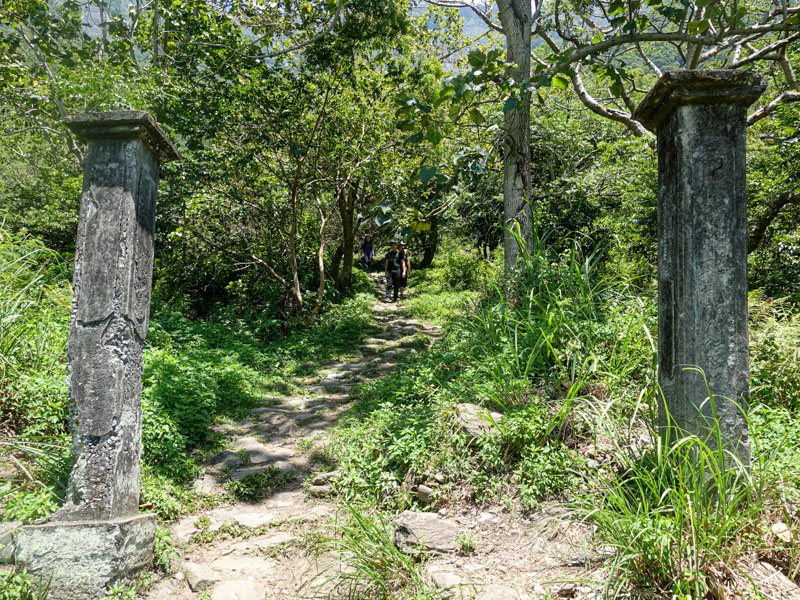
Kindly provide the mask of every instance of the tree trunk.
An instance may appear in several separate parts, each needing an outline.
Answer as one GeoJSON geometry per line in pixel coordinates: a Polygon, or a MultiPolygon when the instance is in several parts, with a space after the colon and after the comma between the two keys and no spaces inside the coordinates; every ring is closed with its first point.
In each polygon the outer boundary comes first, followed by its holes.
{"type": "Polygon", "coordinates": [[[292,294],[294,298],[294,304],[297,308],[297,312],[301,312],[303,308],[303,301],[299,278],[299,271],[297,259],[297,224],[298,220],[297,197],[297,188],[298,182],[295,180],[295,186],[291,193],[291,227],[289,243],[292,274],[292,294]]]}
{"type": "MultiPolygon", "coordinates": [[[[517,107],[505,113],[504,122],[504,230],[504,261],[507,272],[516,265],[519,246],[515,233],[528,244],[532,239],[532,217],[528,201],[531,191],[530,122],[530,93],[524,92],[518,96],[519,100],[517,107]]],[[[499,16],[506,36],[508,60],[517,67],[510,67],[507,73],[518,84],[530,77],[531,65],[531,35],[532,17],[530,0],[498,0],[499,16]]]]}
{"type": "Polygon", "coordinates": [[[339,274],[341,269],[341,265],[342,261],[344,248],[343,244],[339,244],[336,248],[331,259],[330,271],[330,275],[337,286],[338,284],[339,274]]]}
{"type": "Polygon", "coordinates": [[[353,252],[355,239],[354,212],[356,202],[357,192],[357,188],[351,188],[341,191],[337,196],[337,204],[339,209],[343,232],[342,247],[343,252],[342,259],[342,266],[341,270],[337,275],[336,282],[337,290],[341,293],[348,293],[352,285],[353,252]]]}
{"type": "Polygon", "coordinates": [[[439,241],[439,234],[438,229],[439,221],[438,216],[433,216],[431,219],[431,229],[422,236],[423,250],[423,256],[419,266],[420,269],[425,269],[430,268],[435,257],[439,241]]]}
{"type": "Polygon", "coordinates": [[[761,243],[765,236],[766,230],[786,205],[800,203],[800,194],[790,193],[783,194],[769,202],[766,209],[756,222],[749,236],[748,243],[748,253],[755,251],[761,243]]]}
{"type": "Polygon", "coordinates": [[[320,239],[318,250],[318,257],[319,283],[316,303],[311,312],[311,318],[315,320],[318,313],[321,308],[324,296],[325,276],[324,258],[325,244],[325,232],[327,219],[320,203],[318,201],[318,211],[321,221],[319,233],[320,239]]]}

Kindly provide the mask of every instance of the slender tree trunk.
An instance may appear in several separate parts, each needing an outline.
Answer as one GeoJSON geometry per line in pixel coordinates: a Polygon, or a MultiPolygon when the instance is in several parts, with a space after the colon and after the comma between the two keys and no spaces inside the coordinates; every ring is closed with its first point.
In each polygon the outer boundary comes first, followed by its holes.
{"type": "MultiPolygon", "coordinates": [[[[516,264],[519,247],[514,231],[527,243],[532,240],[532,217],[528,203],[531,191],[530,118],[530,93],[521,93],[516,109],[505,112],[504,123],[504,228],[504,260],[506,271],[512,269],[516,264]]],[[[517,65],[508,69],[508,74],[518,84],[531,75],[531,36],[532,16],[530,0],[498,0],[499,16],[506,36],[508,61],[517,65]]]]}
{"type": "Polygon", "coordinates": [[[320,240],[317,259],[320,279],[319,284],[316,303],[311,312],[311,318],[315,319],[322,305],[324,293],[325,279],[324,254],[325,246],[325,232],[327,219],[321,205],[318,202],[318,210],[321,221],[319,234],[320,240]]]}
{"type": "Polygon", "coordinates": [[[337,195],[337,202],[339,209],[343,232],[342,249],[343,247],[342,266],[337,278],[337,289],[342,293],[347,293],[351,289],[352,283],[353,253],[355,239],[354,212],[358,190],[355,187],[343,190],[337,195]]]}
{"type": "Polygon", "coordinates": [[[297,259],[297,223],[298,219],[297,200],[297,196],[298,190],[296,184],[291,191],[291,227],[289,243],[292,274],[292,292],[298,312],[302,312],[303,306],[303,301],[299,279],[299,271],[297,259]]]}
{"type": "Polygon", "coordinates": [[[755,223],[748,239],[748,253],[755,251],[759,246],[763,240],[767,229],[784,207],[790,204],[800,204],[800,194],[792,193],[784,193],[770,202],[764,212],[755,223]]]}
{"type": "Polygon", "coordinates": [[[339,274],[341,269],[341,265],[343,256],[344,246],[340,243],[335,249],[331,260],[330,273],[332,278],[336,284],[338,290],[338,284],[339,274]]]}
{"type": "Polygon", "coordinates": [[[425,269],[431,266],[438,248],[439,238],[439,234],[438,230],[439,222],[438,216],[433,216],[431,219],[431,229],[425,233],[423,240],[423,256],[419,266],[420,269],[425,269]]]}

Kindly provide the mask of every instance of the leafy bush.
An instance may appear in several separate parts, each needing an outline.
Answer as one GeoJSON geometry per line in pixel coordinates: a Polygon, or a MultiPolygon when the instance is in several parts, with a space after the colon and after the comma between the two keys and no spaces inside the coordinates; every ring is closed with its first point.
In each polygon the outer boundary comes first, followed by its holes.
{"type": "Polygon", "coordinates": [[[20,571],[12,571],[5,573],[0,573],[0,600],[43,600],[48,596],[49,583],[40,581],[35,583],[24,569],[20,571]]]}
{"type": "Polygon", "coordinates": [[[452,252],[445,257],[443,263],[443,283],[446,290],[455,291],[480,290],[484,289],[491,275],[491,271],[487,263],[476,256],[460,252],[452,252]]]}
{"type": "Polygon", "coordinates": [[[11,495],[3,506],[4,518],[8,520],[18,520],[24,523],[30,523],[38,519],[48,516],[58,508],[57,498],[49,488],[36,488],[17,492],[11,495]]]}
{"type": "Polygon", "coordinates": [[[800,321],[797,316],[792,314],[795,307],[785,299],[772,299],[757,290],[750,293],[749,311],[751,326],[750,358],[751,362],[751,398],[754,403],[764,403],[771,406],[784,406],[794,410],[800,408],[800,321]]]}
{"type": "Polygon", "coordinates": [[[527,510],[534,510],[539,506],[539,501],[557,496],[573,481],[578,478],[574,471],[578,461],[577,455],[569,449],[549,446],[528,446],[522,456],[514,471],[514,475],[520,492],[522,507],[527,510]]]}

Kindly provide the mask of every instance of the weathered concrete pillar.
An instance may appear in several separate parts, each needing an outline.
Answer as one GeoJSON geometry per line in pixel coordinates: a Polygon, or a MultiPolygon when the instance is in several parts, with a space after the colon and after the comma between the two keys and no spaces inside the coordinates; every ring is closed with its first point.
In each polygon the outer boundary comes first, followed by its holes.
{"type": "Polygon", "coordinates": [[[667,409],[677,427],[705,438],[715,409],[723,442],[748,465],[750,455],[746,415],[749,397],[749,367],[747,301],[747,230],[745,177],[746,133],[746,108],[760,96],[767,85],[763,77],[744,71],[718,70],[714,71],[676,71],[665,73],[639,106],[635,116],[657,134],[659,177],[658,216],[659,348],[659,383],[661,387],[660,424],[663,434],[668,430],[667,409]]]}
{"type": "Polygon", "coordinates": [[[138,513],[141,440],[142,353],[148,326],[153,260],[153,244],[159,163],[178,158],[178,153],[148,113],[141,111],[117,111],[66,117],[67,126],[87,143],[73,282],[74,293],[67,362],[74,463],[64,506],[46,523],[22,528],[17,537],[16,562],[35,576],[52,577],[50,598],[77,600],[102,598],[108,585],[152,564],[155,515],[138,513]]]}

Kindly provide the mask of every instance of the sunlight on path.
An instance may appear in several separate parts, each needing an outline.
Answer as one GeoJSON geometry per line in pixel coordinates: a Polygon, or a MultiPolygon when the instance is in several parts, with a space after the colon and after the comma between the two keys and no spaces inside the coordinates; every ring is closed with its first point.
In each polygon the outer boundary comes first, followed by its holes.
{"type": "MultiPolygon", "coordinates": [[[[324,566],[314,547],[321,529],[338,515],[335,504],[324,499],[333,492],[329,482],[334,476],[324,450],[330,438],[330,429],[351,405],[350,392],[358,383],[388,375],[408,349],[416,344],[420,334],[432,339],[442,334],[440,328],[401,315],[396,304],[385,304],[376,300],[372,311],[381,330],[359,347],[359,357],[349,362],[320,364],[315,377],[294,381],[303,387],[303,394],[266,397],[262,406],[252,409],[252,418],[214,428],[225,435],[230,448],[220,452],[204,467],[205,473],[195,484],[195,489],[209,495],[221,492],[225,481],[241,481],[249,475],[261,473],[280,476],[287,482],[268,498],[254,503],[237,503],[185,517],[170,527],[182,555],[178,575],[161,581],[147,595],[148,600],[192,599],[205,590],[213,600],[315,597],[310,589],[298,596],[298,588],[324,566]]],[[[373,277],[377,294],[383,279],[373,277]]]]}

